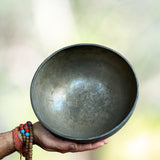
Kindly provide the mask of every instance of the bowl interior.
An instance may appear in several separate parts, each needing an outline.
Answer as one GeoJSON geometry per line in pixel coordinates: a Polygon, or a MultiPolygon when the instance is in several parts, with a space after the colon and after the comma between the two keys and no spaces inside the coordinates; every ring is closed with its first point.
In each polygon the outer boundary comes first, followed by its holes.
{"type": "Polygon", "coordinates": [[[61,136],[83,139],[91,138],[105,134],[121,123],[130,112],[134,104],[137,93],[137,85],[134,73],[126,61],[120,56],[111,50],[97,46],[83,45],[81,46],[75,46],[66,48],[59,51],[55,54],[51,55],[48,59],[43,62],[37,71],[33,79],[31,87],[31,99],[33,108],[39,120],[52,132],[61,136]]]}

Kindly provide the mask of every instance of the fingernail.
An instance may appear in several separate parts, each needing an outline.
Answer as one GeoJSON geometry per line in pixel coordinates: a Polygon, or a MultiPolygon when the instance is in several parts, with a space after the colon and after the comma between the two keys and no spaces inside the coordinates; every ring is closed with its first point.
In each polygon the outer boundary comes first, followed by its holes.
{"type": "Polygon", "coordinates": [[[75,149],[75,145],[73,144],[71,144],[70,147],[70,149],[74,150],[75,149]]]}
{"type": "Polygon", "coordinates": [[[104,142],[106,145],[108,143],[108,139],[105,139],[104,142]]]}
{"type": "Polygon", "coordinates": [[[104,145],[104,143],[100,143],[99,145],[100,147],[104,145]]]}

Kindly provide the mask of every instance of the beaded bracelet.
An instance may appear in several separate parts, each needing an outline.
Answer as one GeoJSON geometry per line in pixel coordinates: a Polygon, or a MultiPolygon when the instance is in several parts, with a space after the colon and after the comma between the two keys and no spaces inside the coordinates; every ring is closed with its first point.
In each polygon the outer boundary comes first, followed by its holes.
{"type": "Polygon", "coordinates": [[[22,153],[22,149],[23,145],[21,141],[18,136],[19,127],[16,127],[16,128],[12,130],[13,139],[14,145],[17,151],[21,154],[22,153]]]}
{"type": "Polygon", "coordinates": [[[22,154],[25,158],[25,160],[32,160],[32,156],[33,140],[33,126],[31,122],[29,120],[28,122],[24,124],[20,124],[19,129],[22,136],[23,141],[22,145],[23,143],[22,150],[22,154]]]}

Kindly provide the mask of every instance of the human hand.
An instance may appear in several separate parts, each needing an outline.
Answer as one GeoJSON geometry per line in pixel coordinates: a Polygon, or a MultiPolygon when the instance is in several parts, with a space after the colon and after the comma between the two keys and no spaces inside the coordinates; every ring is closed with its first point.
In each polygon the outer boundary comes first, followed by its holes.
{"type": "Polygon", "coordinates": [[[79,144],[74,142],[61,139],[57,137],[52,134],[45,128],[43,126],[40,122],[35,122],[37,123],[33,124],[34,139],[34,143],[38,145],[42,148],[47,151],[55,151],[63,153],[70,152],[78,152],[92,150],[100,147],[109,142],[108,141],[107,139],[98,142],[86,144],[79,144]]]}

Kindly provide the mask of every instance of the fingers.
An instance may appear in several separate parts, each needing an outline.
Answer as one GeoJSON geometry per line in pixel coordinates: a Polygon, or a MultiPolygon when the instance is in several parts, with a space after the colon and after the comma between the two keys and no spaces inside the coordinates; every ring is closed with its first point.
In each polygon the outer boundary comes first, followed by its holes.
{"type": "Polygon", "coordinates": [[[57,151],[58,151],[62,153],[71,152],[79,152],[92,150],[100,147],[107,143],[108,143],[108,139],[103,140],[98,142],[86,144],[81,144],[75,143],[68,141],[61,140],[59,141],[58,142],[56,146],[58,147],[56,147],[57,151]]]}
{"type": "Polygon", "coordinates": [[[86,144],[76,144],[75,148],[76,149],[71,152],[79,152],[92,150],[100,147],[107,143],[108,143],[108,139],[106,139],[98,142],[86,144]]]}

